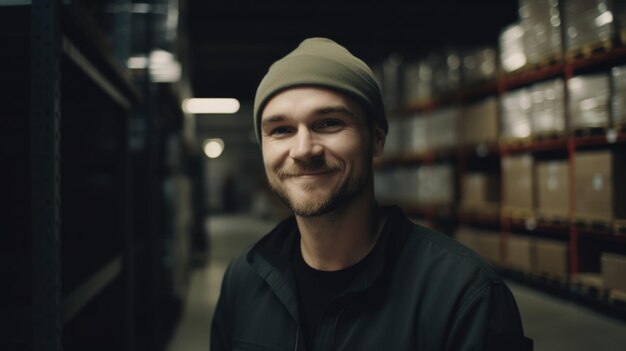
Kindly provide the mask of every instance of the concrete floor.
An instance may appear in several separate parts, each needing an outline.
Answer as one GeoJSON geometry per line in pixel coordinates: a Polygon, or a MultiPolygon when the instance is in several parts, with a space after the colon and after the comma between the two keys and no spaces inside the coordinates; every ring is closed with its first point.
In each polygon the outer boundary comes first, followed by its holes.
{"type": "MultiPolygon", "coordinates": [[[[210,235],[211,250],[208,264],[203,268],[195,270],[192,276],[188,299],[182,319],[166,351],[184,351],[209,350],[210,326],[213,309],[219,295],[219,289],[225,268],[232,257],[266,233],[274,226],[275,221],[260,220],[248,215],[224,215],[212,217],[207,221],[207,230],[210,235]]],[[[622,351],[626,349],[626,324],[596,313],[577,305],[509,281],[509,286],[516,298],[522,317],[526,335],[535,340],[535,351],[587,351],[591,350],[606,351],[622,351]]]]}

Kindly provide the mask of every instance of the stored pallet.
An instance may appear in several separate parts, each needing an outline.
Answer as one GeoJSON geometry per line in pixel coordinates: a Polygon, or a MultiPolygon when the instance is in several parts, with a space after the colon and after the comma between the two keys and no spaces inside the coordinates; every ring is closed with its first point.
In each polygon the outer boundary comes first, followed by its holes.
{"type": "Polygon", "coordinates": [[[533,141],[534,140],[530,137],[521,138],[505,137],[501,137],[499,141],[499,143],[501,147],[510,148],[514,148],[527,147],[531,145],[533,141]]]}
{"type": "Polygon", "coordinates": [[[614,231],[616,235],[626,235],[626,220],[615,220],[614,223],[614,231]]]}
{"type": "Polygon", "coordinates": [[[593,218],[581,216],[577,216],[573,221],[573,223],[576,227],[580,229],[609,232],[613,229],[613,221],[605,219],[593,218]]]}
{"type": "Polygon", "coordinates": [[[507,217],[516,220],[525,220],[535,218],[534,213],[532,209],[525,208],[511,207],[503,207],[502,209],[502,213],[504,217],[507,217]]]}
{"type": "Polygon", "coordinates": [[[543,132],[539,132],[533,135],[533,139],[536,141],[553,141],[565,139],[566,135],[563,131],[545,131],[543,132]]]}
{"type": "Polygon", "coordinates": [[[579,128],[575,128],[572,132],[572,135],[576,137],[585,137],[602,136],[606,135],[608,131],[608,127],[577,127],[579,128]]]}
{"type": "Polygon", "coordinates": [[[609,301],[613,304],[622,306],[626,307],[626,292],[621,291],[617,290],[610,290],[608,294],[609,301]]]}
{"type": "Polygon", "coordinates": [[[524,70],[537,70],[557,65],[562,64],[564,61],[562,53],[558,52],[559,53],[554,53],[546,55],[540,58],[537,62],[529,63],[523,67],[524,70]]]}
{"type": "Polygon", "coordinates": [[[589,58],[597,54],[609,52],[613,49],[613,44],[609,39],[593,42],[584,44],[578,47],[574,48],[568,49],[566,53],[566,58],[569,60],[582,59],[589,58]]]}
{"type": "Polygon", "coordinates": [[[537,220],[539,224],[547,225],[552,226],[565,226],[569,224],[569,218],[567,215],[551,214],[538,212],[537,215],[537,220]]]}

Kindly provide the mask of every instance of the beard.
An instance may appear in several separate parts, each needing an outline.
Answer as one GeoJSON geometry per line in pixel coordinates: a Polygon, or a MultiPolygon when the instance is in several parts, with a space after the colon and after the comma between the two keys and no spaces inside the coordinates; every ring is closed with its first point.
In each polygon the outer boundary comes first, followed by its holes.
{"type": "Polygon", "coordinates": [[[300,197],[293,194],[289,194],[287,189],[279,183],[290,177],[313,172],[343,172],[346,166],[339,162],[328,162],[320,157],[303,163],[294,164],[289,167],[274,170],[276,175],[274,182],[268,175],[270,189],[299,217],[314,217],[327,214],[345,206],[362,193],[372,178],[372,163],[366,161],[363,168],[356,169],[339,183],[323,189],[318,182],[299,185],[307,195],[300,197]],[[322,194],[313,194],[319,190],[322,194]]]}

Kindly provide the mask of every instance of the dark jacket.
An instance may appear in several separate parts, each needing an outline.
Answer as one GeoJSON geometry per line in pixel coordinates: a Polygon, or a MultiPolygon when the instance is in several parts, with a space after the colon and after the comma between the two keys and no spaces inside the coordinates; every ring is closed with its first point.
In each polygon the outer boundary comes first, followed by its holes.
{"type": "MultiPolygon", "coordinates": [[[[447,236],[414,224],[407,219],[398,207],[388,208],[390,214],[366,267],[344,293],[332,302],[326,312],[316,338],[312,343],[314,350],[428,350],[532,350],[532,341],[524,337],[519,314],[514,298],[507,287],[489,266],[470,250],[447,236]]],[[[232,262],[225,273],[220,297],[212,324],[211,350],[305,350],[299,322],[298,304],[291,264],[294,247],[300,242],[296,221],[292,218],[284,221],[246,252],[232,262]]]]}

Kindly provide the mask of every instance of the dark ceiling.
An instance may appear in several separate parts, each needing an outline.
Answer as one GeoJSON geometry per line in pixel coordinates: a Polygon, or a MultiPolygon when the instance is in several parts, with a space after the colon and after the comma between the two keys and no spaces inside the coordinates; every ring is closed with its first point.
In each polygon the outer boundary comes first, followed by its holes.
{"type": "Polygon", "coordinates": [[[380,62],[395,51],[407,59],[414,58],[447,45],[462,47],[497,43],[498,34],[507,25],[517,20],[517,0],[485,1],[441,0],[437,2],[382,0],[360,1],[355,0],[341,1],[320,0],[304,2],[281,0],[262,1],[246,0],[187,0],[187,27],[193,94],[197,97],[235,97],[247,102],[253,98],[256,87],[271,63],[295,48],[302,39],[314,36],[328,37],[347,47],[353,53],[369,63],[380,62]]]}

